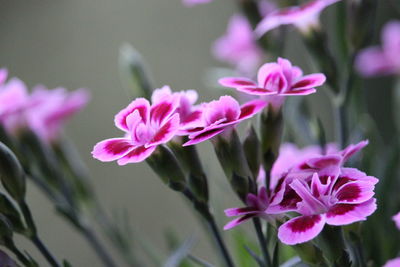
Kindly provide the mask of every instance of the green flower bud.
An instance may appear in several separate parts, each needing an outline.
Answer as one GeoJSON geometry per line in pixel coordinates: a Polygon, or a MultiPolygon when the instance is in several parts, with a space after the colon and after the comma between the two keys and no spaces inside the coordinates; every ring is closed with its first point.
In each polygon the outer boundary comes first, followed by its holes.
{"type": "Polygon", "coordinates": [[[15,206],[7,196],[0,193],[0,214],[4,215],[12,225],[12,229],[16,232],[23,234],[26,230],[22,221],[20,213],[15,206]]]}
{"type": "Polygon", "coordinates": [[[20,163],[12,151],[6,146],[0,142],[0,178],[2,183],[4,187],[10,195],[13,198],[18,202],[24,199],[26,191],[26,179],[25,174],[22,167],[20,163]]]}
{"type": "Polygon", "coordinates": [[[168,186],[174,190],[179,191],[183,191],[186,187],[186,181],[184,173],[180,165],[175,156],[170,149],[160,144],[150,157],[145,160],[153,170],[168,186]]]}
{"type": "Polygon", "coordinates": [[[247,134],[245,139],[243,143],[243,146],[244,150],[247,160],[249,166],[254,178],[258,176],[259,171],[261,162],[261,144],[259,140],[256,132],[253,126],[251,124],[247,130],[247,134]]]}

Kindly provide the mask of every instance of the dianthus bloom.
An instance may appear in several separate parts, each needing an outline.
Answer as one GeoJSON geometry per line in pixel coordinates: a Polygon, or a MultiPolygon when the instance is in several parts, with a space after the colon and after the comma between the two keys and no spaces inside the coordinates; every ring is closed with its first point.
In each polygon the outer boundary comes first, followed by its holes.
{"type": "Polygon", "coordinates": [[[234,15],[229,22],[227,30],[225,35],[221,37],[215,42],[212,50],[216,58],[232,65],[241,73],[245,74],[245,75],[253,73],[255,69],[259,67],[262,61],[263,56],[263,52],[256,42],[251,26],[246,18],[241,15],[234,15]]]}
{"type": "Polygon", "coordinates": [[[399,267],[400,265],[400,258],[396,258],[394,259],[390,260],[382,267],[399,267]]]}
{"type": "Polygon", "coordinates": [[[293,66],[289,60],[278,57],[278,61],[273,63],[266,63],[259,69],[256,82],[244,77],[229,77],[220,79],[219,81],[221,85],[228,87],[236,88],[236,90],[252,95],[277,95],[281,96],[296,95],[308,95],[316,92],[315,87],[320,86],[325,82],[326,78],[324,74],[318,73],[303,76],[302,70],[298,66],[293,66]]]}
{"type": "Polygon", "coordinates": [[[327,7],[341,0],[313,0],[299,6],[293,6],[284,8],[271,13],[264,17],[264,18],[257,26],[255,31],[256,35],[260,37],[269,31],[282,25],[292,24],[296,27],[302,32],[307,33],[311,29],[319,27],[319,17],[321,12],[327,7]]]}
{"type": "Polygon", "coordinates": [[[204,4],[212,2],[214,0],[183,0],[183,4],[184,4],[189,7],[190,7],[200,4],[204,4]]]}
{"type": "Polygon", "coordinates": [[[20,80],[14,77],[6,82],[6,72],[0,70],[0,122],[5,129],[11,134],[16,134],[20,129],[28,128],[41,138],[42,141],[49,142],[55,141],[59,136],[65,121],[77,112],[81,110],[87,103],[89,98],[88,92],[83,89],[77,90],[73,92],[69,92],[63,88],[59,88],[51,90],[46,89],[42,87],[38,87],[29,95],[26,85],[20,80]]]}
{"type": "MultiPolygon", "coordinates": [[[[312,147],[301,150],[292,145],[285,145],[271,172],[271,182],[269,186],[269,196],[256,197],[268,200],[263,202],[263,210],[259,209],[255,213],[254,208],[259,207],[253,204],[239,210],[228,210],[228,215],[243,215],[241,219],[228,224],[229,228],[238,224],[250,216],[259,216],[265,218],[289,212],[297,212],[299,216],[292,218],[279,227],[278,236],[281,242],[290,245],[306,242],[316,237],[322,230],[325,224],[336,225],[345,225],[364,220],[376,210],[376,201],[373,197],[374,193],[374,187],[378,180],[356,169],[343,167],[344,163],[359,150],[366,146],[368,142],[364,141],[350,146],[339,152],[334,145],[330,145],[324,149],[312,147]]],[[[264,182],[261,175],[259,182],[262,186],[264,182]]]]}
{"type": "Polygon", "coordinates": [[[223,96],[216,100],[202,105],[202,110],[203,108],[201,126],[188,130],[187,133],[190,140],[184,144],[184,146],[193,145],[209,139],[231,128],[235,125],[244,120],[250,118],[264,108],[266,104],[263,100],[256,100],[250,101],[240,107],[239,103],[235,99],[230,96],[223,96]]]}
{"type": "Polygon", "coordinates": [[[121,138],[113,138],[102,141],[94,147],[92,154],[95,158],[101,161],[112,161],[117,160],[119,165],[124,165],[130,163],[141,162],[150,156],[154,151],[158,145],[166,143],[172,139],[177,133],[180,128],[180,116],[176,111],[179,105],[177,97],[167,97],[163,100],[160,100],[150,105],[149,101],[143,98],[139,98],[135,100],[124,109],[119,112],[115,117],[115,125],[120,129],[125,132],[125,136],[121,138]]]}
{"type": "Polygon", "coordinates": [[[382,75],[395,74],[400,75],[400,21],[392,21],[386,24],[382,32],[382,47],[370,47],[363,50],[358,54],[356,61],[356,68],[362,75],[367,76],[375,76],[382,75]]]}
{"type": "Polygon", "coordinates": [[[393,219],[398,229],[400,230],[400,212],[398,213],[394,216],[393,215],[393,219]]]}

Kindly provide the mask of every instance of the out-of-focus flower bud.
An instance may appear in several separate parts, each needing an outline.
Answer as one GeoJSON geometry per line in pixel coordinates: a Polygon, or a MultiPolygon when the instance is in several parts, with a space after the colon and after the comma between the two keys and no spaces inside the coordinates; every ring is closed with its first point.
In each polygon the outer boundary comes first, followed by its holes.
{"type": "Polygon", "coordinates": [[[132,97],[144,97],[150,100],[153,89],[152,80],[149,71],[141,55],[136,51],[134,47],[129,44],[124,44],[120,49],[119,63],[122,82],[132,97]]]}
{"type": "Polygon", "coordinates": [[[236,131],[232,128],[231,130],[225,131],[223,135],[219,135],[211,140],[214,146],[215,151],[217,156],[224,171],[233,189],[240,198],[245,201],[246,197],[250,190],[250,184],[252,180],[252,174],[248,165],[244,151],[241,143],[236,131]]]}
{"type": "Polygon", "coordinates": [[[25,174],[22,167],[20,163],[12,151],[6,146],[0,142],[0,178],[3,185],[7,191],[16,201],[20,201],[24,199],[26,191],[26,179],[25,174]]]}
{"type": "Polygon", "coordinates": [[[23,233],[26,229],[21,218],[21,216],[19,212],[15,206],[7,196],[0,193],[0,213],[5,216],[12,225],[13,232],[14,231],[19,233],[23,233]]]}
{"type": "Polygon", "coordinates": [[[248,164],[253,175],[253,177],[257,177],[258,175],[261,162],[261,144],[254,128],[251,124],[247,131],[247,135],[243,143],[243,146],[244,150],[247,160],[248,164]]]}
{"type": "Polygon", "coordinates": [[[181,167],[175,156],[170,149],[163,145],[159,145],[152,155],[145,160],[153,170],[168,186],[174,190],[179,191],[183,191],[186,187],[186,181],[185,176],[181,167]]]}

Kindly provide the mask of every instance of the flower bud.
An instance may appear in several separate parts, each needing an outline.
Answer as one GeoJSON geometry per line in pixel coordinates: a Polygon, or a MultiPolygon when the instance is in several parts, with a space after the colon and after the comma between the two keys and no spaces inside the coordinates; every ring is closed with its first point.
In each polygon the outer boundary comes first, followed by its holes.
{"type": "Polygon", "coordinates": [[[241,143],[236,131],[233,129],[227,131],[222,135],[220,135],[212,139],[215,151],[221,165],[233,189],[242,200],[245,201],[247,195],[250,191],[250,184],[252,180],[252,174],[248,165],[244,151],[241,143]]]}
{"type": "Polygon", "coordinates": [[[186,181],[185,176],[181,167],[175,156],[170,149],[160,144],[150,157],[145,160],[153,170],[168,186],[174,190],[179,191],[183,191],[186,187],[186,181]]]}
{"type": "Polygon", "coordinates": [[[258,175],[261,162],[261,145],[256,132],[253,126],[251,124],[247,132],[247,135],[243,143],[243,146],[244,150],[247,160],[248,164],[253,175],[253,177],[257,177],[258,175]]]}
{"type": "Polygon", "coordinates": [[[2,183],[4,187],[10,195],[12,197],[17,201],[21,201],[25,197],[26,189],[26,179],[25,174],[22,167],[20,163],[12,151],[6,146],[0,142],[0,178],[2,183]]]}
{"type": "Polygon", "coordinates": [[[0,193],[0,210],[1,214],[5,216],[12,225],[13,232],[14,231],[19,233],[23,233],[26,229],[21,218],[21,216],[19,212],[15,206],[11,201],[6,195],[0,193]]]}
{"type": "Polygon", "coordinates": [[[124,44],[120,49],[120,55],[119,59],[120,71],[122,79],[125,85],[129,92],[133,92],[133,97],[144,97],[150,100],[153,89],[152,82],[150,78],[149,72],[146,66],[144,61],[138,51],[137,51],[129,44],[124,44]]]}

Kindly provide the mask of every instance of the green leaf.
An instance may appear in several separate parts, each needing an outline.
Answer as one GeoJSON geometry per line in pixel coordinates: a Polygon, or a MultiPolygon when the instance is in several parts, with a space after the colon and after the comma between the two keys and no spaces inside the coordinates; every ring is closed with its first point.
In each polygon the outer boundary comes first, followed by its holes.
{"type": "Polygon", "coordinates": [[[195,238],[192,236],[187,239],[169,256],[165,262],[163,266],[166,267],[176,267],[180,266],[183,261],[187,258],[191,250],[196,242],[195,238]]]}

